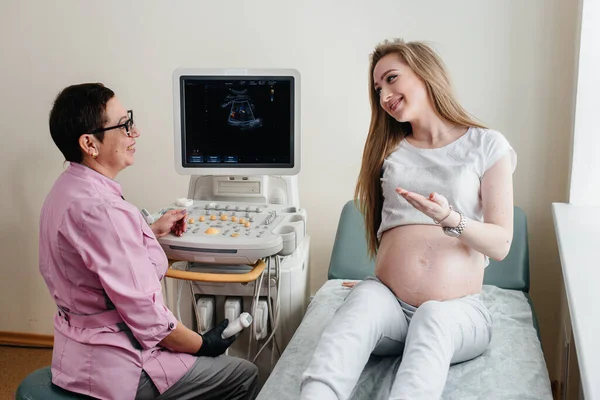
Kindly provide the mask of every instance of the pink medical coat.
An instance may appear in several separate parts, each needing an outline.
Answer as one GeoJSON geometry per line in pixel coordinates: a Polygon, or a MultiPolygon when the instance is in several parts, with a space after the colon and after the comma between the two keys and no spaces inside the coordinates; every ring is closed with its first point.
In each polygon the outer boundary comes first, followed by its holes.
{"type": "Polygon", "coordinates": [[[54,319],[54,344],[52,364],[52,382],[65,389],[103,399],[135,399],[142,368],[144,369],[162,394],[189,370],[197,358],[191,354],[173,352],[156,345],[176,327],[177,320],[164,303],[160,283],[168,267],[166,256],[138,209],[123,199],[120,184],[81,164],[71,163],[54,184],[43,205],[40,220],[39,251],[39,267],[58,309],[54,319]]]}

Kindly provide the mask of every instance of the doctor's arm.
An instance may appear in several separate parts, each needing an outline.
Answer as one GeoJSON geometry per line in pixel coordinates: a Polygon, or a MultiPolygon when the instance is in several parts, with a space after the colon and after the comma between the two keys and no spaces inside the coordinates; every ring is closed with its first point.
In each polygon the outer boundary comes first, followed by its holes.
{"type": "Polygon", "coordinates": [[[200,356],[216,357],[224,353],[235,339],[235,335],[223,340],[221,335],[228,325],[228,320],[224,319],[219,325],[202,335],[200,335],[184,326],[180,322],[175,329],[158,344],[162,346],[174,351],[191,353],[200,356]],[[194,345],[190,352],[190,343],[197,343],[197,338],[201,338],[199,346],[194,345]]]}
{"type": "Polygon", "coordinates": [[[212,355],[224,351],[233,340],[221,340],[220,335],[224,327],[218,332],[218,327],[206,333],[203,337],[183,325],[164,304],[161,285],[145,247],[139,217],[130,211],[118,205],[112,207],[102,205],[88,211],[84,227],[84,232],[79,243],[79,251],[86,266],[98,275],[104,291],[131,332],[142,348],[147,349],[160,345],[171,350],[199,355],[212,355]]]}
{"type": "Polygon", "coordinates": [[[187,227],[186,219],[187,213],[187,209],[181,209],[179,210],[170,210],[166,212],[150,226],[151,229],[157,238],[163,237],[164,236],[171,232],[177,236],[181,236],[187,227]]]}
{"type": "Polygon", "coordinates": [[[173,351],[193,354],[197,353],[203,344],[202,337],[195,332],[186,327],[185,325],[178,321],[177,320],[176,327],[157,344],[161,346],[173,351]]]}

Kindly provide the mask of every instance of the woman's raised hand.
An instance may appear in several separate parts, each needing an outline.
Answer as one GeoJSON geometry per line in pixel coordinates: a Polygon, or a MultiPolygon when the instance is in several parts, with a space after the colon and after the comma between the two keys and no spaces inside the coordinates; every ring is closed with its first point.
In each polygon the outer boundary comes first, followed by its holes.
{"type": "Polygon", "coordinates": [[[440,221],[447,217],[451,211],[447,199],[443,196],[434,192],[431,193],[428,198],[416,193],[407,191],[400,187],[396,188],[396,192],[400,195],[410,204],[415,208],[423,213],[427,216],[435,221],[440,221]]]}

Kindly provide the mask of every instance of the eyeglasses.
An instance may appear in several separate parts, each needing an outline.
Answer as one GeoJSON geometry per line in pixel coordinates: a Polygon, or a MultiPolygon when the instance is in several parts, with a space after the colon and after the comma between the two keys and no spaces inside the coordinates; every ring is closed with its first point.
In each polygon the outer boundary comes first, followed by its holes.
{"type": "Polygon", "coordinates": [[[133,137],[133,129],[135,128],[135,124],[133,118],[133,113],[132,109],[127,111],[128,119],[124,123],[117,125],[103,128],[99,128],[94,130],[89,133],[94,134],[111,130],[119,128],[123,128],[125,133],[127,137],[133,137]]]}

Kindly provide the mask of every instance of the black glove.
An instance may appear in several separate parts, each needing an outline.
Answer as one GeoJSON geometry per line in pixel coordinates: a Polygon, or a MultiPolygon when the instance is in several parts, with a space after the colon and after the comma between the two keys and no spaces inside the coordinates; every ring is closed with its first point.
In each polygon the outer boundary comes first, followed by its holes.
{"type": "Polygon", "coordinates": [[[200,356],[216,357],[224,353],[227,349],[236,339],[236,335],[226,339],[222,339],[221,335],[224,330],[228,326],[229,320],[225,319],[214,328],[204,334],[200,334],[203,340],[202,346],[195,355],[200,356]]]}

